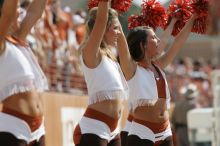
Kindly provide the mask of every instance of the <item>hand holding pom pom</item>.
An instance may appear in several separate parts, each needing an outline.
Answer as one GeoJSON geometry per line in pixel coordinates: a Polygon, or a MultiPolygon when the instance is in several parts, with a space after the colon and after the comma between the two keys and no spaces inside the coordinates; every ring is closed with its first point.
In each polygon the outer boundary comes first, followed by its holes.
{"type": "Polygon", "coordinates": [[[189,0],[177,0],[173,2],[172,2],[168,9],[169,17],[168,25],[169,23],[172,18],[176,18],[177,20],[177,21],[174,26],[173,30],[172,35],[176,36],[181,30],[192,15],[193,9],[191,5],[191,1],[189,0]]]}
{"type": "Polygon", "coordinates": [[[88,3],[88,8],[89,10],[93,8],[93,7],[97,7],[99,2],[99,0],[90,0],[88,3]]]}
{"type": "Polygon", "coordinates": [[[115,2],[113,3],[112,8],[113,8],[119,12],[124,12],[129,11],[127,10],[131,7],[132,3],[132,0],[111,0],[115,2]]]}
{"type": "Polygon", "coordinates": [[[147,26],[149,26],[155,29],[160,26],[160,27],[164,27],[167,22],[167,14],[165,9],[160,3],[155,1],[156,0],[146,0],[142,5],[142,12],[144,23],[147,26]]]}
{"type": "Polygon", "coordinates": [[[207,29],[208,18],[209,4],[209,0],[193,0],[192,6],[195,12],[198,16],[194,23],[194,25],[192,29],[192,32],[203,34],[205,34],[207,29]]]}
{"type": "Polygon", "coordinates": [[[144,25],[143,22],[143,17],[141,16],[135,15],[131,15],[128,19],[129,25],[128,23],[128,28],[131,29],[132,29],[139,26],[143,26],[144,25]]]}
{"type": "MultiPolygon", "coordinates": [[[[111,7],[119,12],[124,12],[129,11],[127,10],[131,7],[132,3],[132,0],[111,0],[111,7]]],[[[99,2],[102,1],[108,1],[106,0],[89,0],[88,5],[88,9],[90,9],[94,7],[97,7],[99,2]]]]}
{"type": "Polygon", "coordinates": [[[177,20],[181,20],[186,21],[191,17],[193,10],[192,6],[191,5],[191,1],[189,0],[175,0],[177,1],[173,1],[169,7],[168,10],[169,16],[176,18],[177,20]]]}
{"type": "Polygon", "coordinates": [[[142,10],[140,15],[135,15],[131,16],[128,18],[129,24],[129,29],[131,29],[138,26],[151,26],[155,31],[157,27],[164,27],[167,22],[167,14],[165,9],[160,3],[155,1],[156,0],[145,0],[143,4],[142,5],[142,10]]]}

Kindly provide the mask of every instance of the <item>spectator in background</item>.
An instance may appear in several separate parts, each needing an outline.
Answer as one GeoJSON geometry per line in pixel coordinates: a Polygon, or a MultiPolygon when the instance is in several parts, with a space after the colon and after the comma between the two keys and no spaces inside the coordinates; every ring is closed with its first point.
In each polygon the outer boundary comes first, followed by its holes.
{"type": "Polygon", "coordinates": [[[191,82],[195,85],[196,85],[198,92],[199,90],[199,95],[196,99],[196,106],[199,108],[211,107],[212,106],[213,98],[211,87],[211,84],[206,73],[202,70],[200,68],[200,71],[195,71],[190,74],[191,82]]]}
{"type": "Polygon", "coordinates": [[[84,15],[83,11],[79,11],[75,12],[75,13],[72,18],[73,20],[74,28],[75,26],[76,36],[78,44],[82,43],[82,42],[84,39],[86,32],[85,17],[85,13],[84,15]]]}
{"type": "Polygon", "coordinates": [[[174,131],[175,131],[177,146],[189,146],[188,134],[187,123],[187,115],[188,111],[194,108],[195,108],[195,98],[199,97],[198,96],[198,92],[196,86],[193,84],[191,84],[187,86],[183,86],[180,91],[180,95],[182,95],[182,99],[176,103],[171,117],[171,122],[173,126],[174,131]]]}

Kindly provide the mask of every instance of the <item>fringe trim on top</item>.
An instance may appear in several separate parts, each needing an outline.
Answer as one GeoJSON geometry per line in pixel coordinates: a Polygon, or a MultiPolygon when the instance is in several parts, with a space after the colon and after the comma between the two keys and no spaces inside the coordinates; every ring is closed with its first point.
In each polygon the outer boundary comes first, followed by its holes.
{"type": "Polygon", "coordinates": [[[127,98],[127,93],[125,91],[121,90],[112,90],[110,91],[100,91],[92,95],[89,99],[89,105],[99,102],[107,100],[121,99],[126,100],[127,98]]]}
{"type": "Polygon", "coordinates": [[[143,106],[153,106],[157,101],[157,99],[141,99],[134,101],[132,106],[132,110],[134,110],[138,107],[143,106]]]}
{"type": "MultiPolygon", "coordinates": [[[[135,101],[134,101],[131,106],[131,109],[134,111],[137,107],[146,106],[154,106],[158,99],[140,99],[135,101]]],[[[168,99],[166,99],[166,103],[168,110],[170,107],[170,100],[168,99]]]]}
{"type": "Polygon", "coordinates": [[[14,82],[16,83],[12,83],[5,87],[1,89],[0,90],[0,101],[2,101],[6,99],[8,97],[15,94],[26,92],[33,90],[37,90],[38,92],[42,92],[46,89],[48,89],[47,82],[42,82],[42,81],[40,82],[36,80],[30,79],[23,79],[25,80],[14,82]]]}

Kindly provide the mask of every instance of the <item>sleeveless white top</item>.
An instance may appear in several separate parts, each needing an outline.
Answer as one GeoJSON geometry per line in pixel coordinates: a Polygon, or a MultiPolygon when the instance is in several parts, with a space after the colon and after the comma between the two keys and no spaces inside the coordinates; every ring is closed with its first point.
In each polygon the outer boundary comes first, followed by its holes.
{"type": "MultiPolygon", "coordinates": [[[[153,103],[158,100],[158,93],[156,80],[154,76],[154,74],[150,69],[146,69],[138,65],[134,76],[128,81],[129,91],[129,101],[128,99],[129,106],[131,111],[134,111],[137,107],[141,106],[145,106],[150,104],[153,103]]],[[[166,98],[167,108],[170,108],[170,94],[167,82],[165,76],[164,72],[161,69],[160,71],[165,81],[166,91],[166,98]]]]}
{"type": "Polygon", "coordinates": [[[103,56],[101,61],[99,65],[95,68],[88,68],[84,63],[84,62],[81,55],[80,57],[82,66],[82,70],[84,74],[86,83],[87,84],[89,99],[89,104],[93,104],[104,100],[112,100],[118,98],[126,99],[127,97],[126,90],[127,92],[128,87],[125,79],[118,63],[112,60],[106,56],[103,56]]]}
{"type": "Polygon", "coordinates": [[[6,41],[5,42],[5,48],[6,46],[5,52],[1,55],[0,56],[0,101],[4,100],[8,97],[14,94],[25,92],[35,89],[39,92],[41,92],[48,88],[47,80],[30,48],[30,47],[17,44],[13,44],[12,42],[6,41]]]}

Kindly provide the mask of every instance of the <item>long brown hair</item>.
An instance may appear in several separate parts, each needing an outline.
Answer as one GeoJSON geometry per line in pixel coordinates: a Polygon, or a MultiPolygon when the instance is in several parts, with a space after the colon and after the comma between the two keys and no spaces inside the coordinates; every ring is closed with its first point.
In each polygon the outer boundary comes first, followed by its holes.
{"type": "MultiPolygon", "coordinates": [[[[82,48],[86,42],[88,38],[88,37],[92,30],[94,26],[96,18],[96,16],[98,8],[97,7],[93,7],[95,8],[92,8],[89,12],[88,18],[86,24],[86,35],[84,39],[84,40],[80,46],[80,48],[82,48]]],[[[112,54],[105,41],[103,39],[100,46],[101,50],[100,51],[102,55],[105,55],[110,58],[114,60],[116,60],[115,56],[112,54]]],[[[118,14],[114,9],[110,8],[108,14],[109,12],[108,19],[106,29],[108,29],[111,25],[114,19],[117,18],[118,18],[118,14]]]]}
{"type": "Polygon", "coordinates": [[[145,55],[145,49],[144,51],[141,47],[141,45],[143,45],[147,44],[148,33],[150,29],[152,29],[151,27],[145,26],[140,26],[135,28],[130,31],[127,37],[127,41],[130,53],[130,54],[133,59],[134,60],[138,62],[144,59],[145,55]]]}

